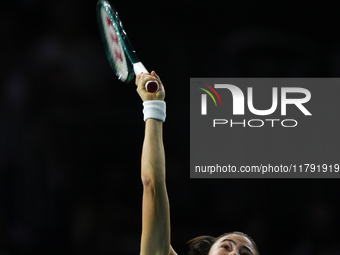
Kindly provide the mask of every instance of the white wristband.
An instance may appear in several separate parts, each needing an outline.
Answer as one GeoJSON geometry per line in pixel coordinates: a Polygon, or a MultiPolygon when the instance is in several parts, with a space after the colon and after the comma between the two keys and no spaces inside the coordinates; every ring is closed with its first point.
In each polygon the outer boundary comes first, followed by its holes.
{"type": "Polygon", "coordinates": [[[164,101],[158,100],[151,100],[143,102],[144,110],[143,108],[144,120],[145,121],[149,118],[160,120],[164,122],[166,117],[166,104],[164,101]]]}

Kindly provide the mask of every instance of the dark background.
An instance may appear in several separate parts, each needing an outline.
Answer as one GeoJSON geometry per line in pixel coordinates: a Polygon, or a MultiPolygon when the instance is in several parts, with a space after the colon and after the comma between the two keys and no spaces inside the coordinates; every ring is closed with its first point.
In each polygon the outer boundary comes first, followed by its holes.
{"type": "MultiPolygon", "coordinates": [[[[56,1],[21,0],[1,2],[0,15],[1,52],[0,65],[0,254],[138,254],[141,228],[141,205],[140,158],[143,136],[142,106],[133,83],[126,85],[119,82],[108,65],[100,39],[95,16],[96,1],[64,0],[56,1]]],[[[172,245],[179,254],[186,254],[186,241],[199,235],[217,235],[234,230],[246,232],[255,239],[262,254],[339,254],[338,180],[267,180],[235,179],[195,180],[189,178],[189,77],[340,77],[340,43],[338,36],[338,6],[312,3],[225,1],[124,1],[112,2],[120,15],[133,46],[148,69],[157,71],[166,87],[167,117],[164,127],[164,140],[167,157],[167,184],[171,203],[172,245]]]]}

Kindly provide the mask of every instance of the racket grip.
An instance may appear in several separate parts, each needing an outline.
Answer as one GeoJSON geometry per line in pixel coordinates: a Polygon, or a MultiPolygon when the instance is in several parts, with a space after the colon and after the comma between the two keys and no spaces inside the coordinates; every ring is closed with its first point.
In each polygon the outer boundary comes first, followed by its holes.
{"type": "Polygon", "coordinates": [[[144,73],[149,73],[142,63],[140,62],[136,62],[138,63],[134,63],[133,66],[134,71],[135,75],[137,75],[143,72],[144,73]]]}
{"type": "Polygon", "coordinates": [[[156,93],[159,89],[159,85],[157,81],[153,80],[149,81],[148,81],[145,86],[146,91],[152,93],[156,93]]]}
{"type": "MultiPolygon", "coordinates": [[[[153,80],[149,81],[148,81],[145,86],[146,91],[152,93],[156,93],[159,89],[159,85],[157,81],[153,80]]],[[[133,64],[134,72],[137,75],[143,72],[144,73],[149,73],[142,63],[140,62],[138,62],[133,64]]]]}

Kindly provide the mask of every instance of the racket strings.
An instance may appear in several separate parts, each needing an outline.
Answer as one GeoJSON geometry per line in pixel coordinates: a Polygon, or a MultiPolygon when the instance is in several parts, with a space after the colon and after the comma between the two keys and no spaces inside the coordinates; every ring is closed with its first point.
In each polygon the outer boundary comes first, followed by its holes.
{"type": "Polygon", "coordinates": [[[107,44],[107,46],[111,60],[117,75],[120,80],[126,81],[129,77],[129,69],[127,60],[124,51],[123,46],[120,40],[119,35],[115,27],[114,23],[115,21],[111,19],[110,15],[107,12],[103,6],[101,10],[102,25],[104,30],[105,37],[107,44]]]}

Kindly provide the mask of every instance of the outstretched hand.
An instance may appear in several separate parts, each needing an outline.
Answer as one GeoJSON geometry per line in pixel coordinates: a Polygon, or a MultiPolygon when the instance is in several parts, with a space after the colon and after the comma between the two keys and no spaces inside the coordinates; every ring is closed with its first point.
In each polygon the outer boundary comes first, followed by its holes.
{"type": "Polygon", "coordinates": [[[135,82],[137,86],[137,91],[139,95],[143,101],[154,100],[160,100],[164,101],[165,95],[165,90],[163,85],[158,75],[153,71],[149,74],[150,73],[142,73],[136,76],[136,80],[135,82]],[[159,90],[155,93],[151,93],[146,91],[145,86],[146,83],[151,80],[156,80],[159,84],[159,90]]]}

